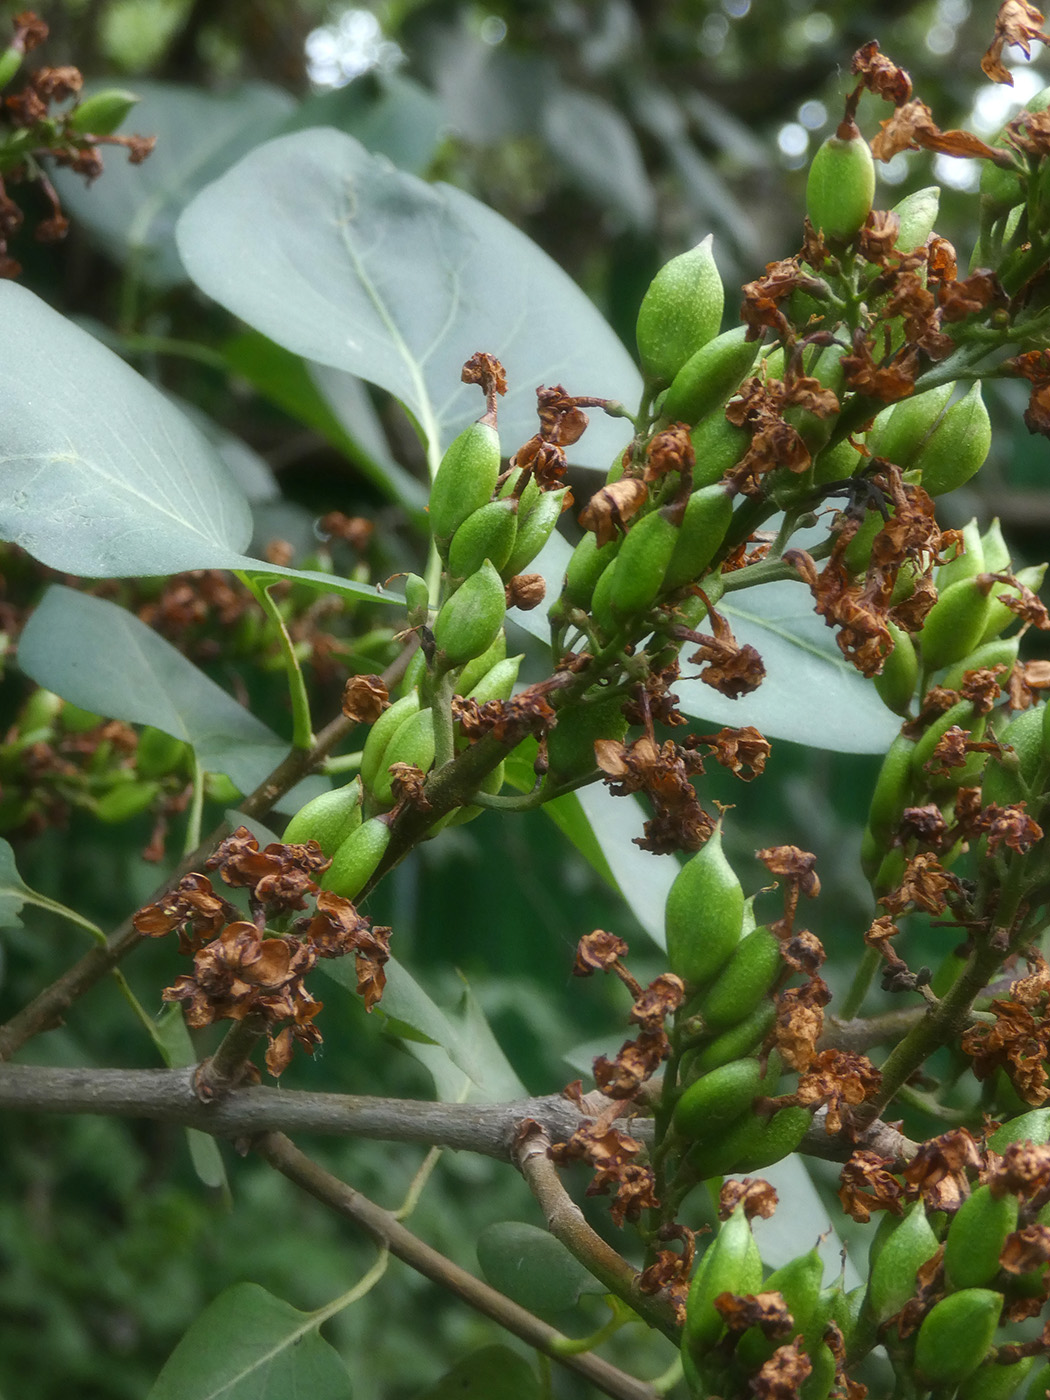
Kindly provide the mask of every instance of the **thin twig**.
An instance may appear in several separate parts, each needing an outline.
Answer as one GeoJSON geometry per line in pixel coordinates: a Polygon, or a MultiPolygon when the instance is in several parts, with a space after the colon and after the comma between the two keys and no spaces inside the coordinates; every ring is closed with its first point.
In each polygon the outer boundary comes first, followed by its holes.
{"type": "Polygon", "coordinates": [[[580,1374],[604,1394],[616,1400],[658,1400],[654,1388],[591,1354],[562,1354],[557,1348],[566,1341],[563,1335],[432,1248],[404,1226],[394,1216],[316,1164],[281,1133],[267,1133],[255,1145],[256,1151],[275,1169],[326,1206],[350,1220],[413,1269],[561,1365],[580,1374]]]}

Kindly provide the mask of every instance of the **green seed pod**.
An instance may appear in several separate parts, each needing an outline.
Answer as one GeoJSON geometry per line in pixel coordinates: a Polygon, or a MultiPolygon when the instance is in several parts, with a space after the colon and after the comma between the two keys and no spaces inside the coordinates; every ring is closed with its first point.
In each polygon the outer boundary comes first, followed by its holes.
{"type": "Polygon", "coordinates": [[[458,527],[476,510],[487,503],[493,495],[500,468],[500,445],[496,429],[484,417],[462,431],[446,450],[430,490],[429,517],[431,530],[439,547],[447,547],[458,527]]]}
{"type": "Polygon", "coordinates": [[[608,602],[613,615],[622,620],[634,618],[651,606],[659,595],[664,578],[679,539],[679,525],[669,510],[661,509],[644,516],[632,525],[614,563],[608,602]]]}
{"type": "Polygon", "coordinates": [[[875,537],[883,527],[883,518],[878,511],[869,508],[863,521],[847,545],[843,555],[843,561],[851,574],[862,574],[866,572],[871,561],[872,546],[875,537]]]}
{"type": "Polygon", "coordinates": [[[957,1400],[1011,1400],[1036,1363],[1037,1358],[1027,1357],[1011,1364],[1001,1365],[992,1361],[984,1363],[965,1380],[957,1392],[957,1400]]]}
{"type": "Polygon", "coordinates": [[[748,1111],[757,1093],[762,1076],[759,1062],[753,1058],[743,1058],[721,1066],[693,1082],[679,1098],[674,1110],[673,1123],[677,1132],[686,1140],[707,1141],[748,1111]]]}
{"type": "Polygon", "coordinates": [[[361,779],[358,775],[346,785],[321,794],[307,803],[295,813],[285,828],[281,841],[286,844],[304,844],[311,839],[317,842],[325,856],[331,858],[342,844],[362,822],[363,787],[361,779]]]}
{"type": "MultiPolygon", "coordinates": [[[[522,491],[518,493],[519,509],[519,522],[524,519],[538,502],[543,493],[534,475],[530,472],[528,481],[522,491]]],[[[515,490],[525,469],[521,468],[514,468],[508,473],[506,478],[499,490],[499,496],[504,499],[515,494],[515,490]]]]}
{"type": "Polygon", "coordinates": [[[1009,572],[1011,565],[1010,551],[1003,536],[999,519],[994,518],[981,537],[985,570],[992,572],[1009,572]]]}
{"type": "Polygon", "coordinates": [[[920,1327],[915,1345],[915,1371],[923,1384],[938,1387],[958,1386],[978,1368],[992,1344],[1004,1302],[1003,1295],[988,1289],[970,1288],[951,1294],[934,1305],[920,1327]]]}
{"type": "Polygon", "coordinates": [[[956,556],[937,568],[934,575],[934,581],[939,592],[943,592],[954,583],[974,577],[986,569],[983,542],[976,519],[971,519],[962,529],[962,549],[956,556]]]}
{"type": "MultiPolygon", "coordinates": [[[[835,420],[834,414],[823,418],[798,404],[785,409],[784,419],[795,428],[811,455],[817,455],[830,438],[835,420]]],[[[845,385],[845,373],[841,364],[846,348],[837,342],[817,350],[807,368],[807,373],[816,378],[822,386],[832,390],[840,399],[845,385]]],[[[796,495],[803,483],[793,474],[788,472],[784,474],[786,490],[796,495]]]]}
{"type": "Polygon", "coordinates": [[[561,712],[557,725],[548,736],[548,757],[551,780],[561,783],[595,770],[594,742],[601,739],[622,740],[627,728],[627,721],[622,712],[623,696],[600,696],[596,699],[586,701],[561,712]]]}
{"type": "Polygon", "coordinates": [[[568,563],[561,598],[568,606],[589,609],[596,584],[618,552],[621,541],[615,538],[599,548],[595,534],[588,532],[577,545],[568,563]]]}
{"type": "Polygon", "coordinates": [[[757,1151],[765,1125],[761,1118],[751,1113],[746,1113],[720,1131],[694,1144],[689,1150],[686,1157],[689,1169],[697,1181],[705,1181],[736,1171],[738,1160],[757,1151]]]}
{"type": "Polygon", "coordinates": [[[996,1198],[988,1185],[981,1185],[963,1202],[951,1222],[945,1244],[944,1266],[948,1285],[953,1290],[980,1287],[990,1283],[999,1271],[999,1257],[1006,1238],[1017,1227],[1018,1203],[1016,1196],[1008,1193],[996,1198]]]}
{"type": "Polygon", "coordinates": [[[739,463],[750,446],[751,434],[745,429],[729,422],[722,407],[718,407],[699,422],[690,435],[695,457],[693,476],[694,488],[714,484],[739,463]]]}
{"type": "Polygon", "coordinates": [[[814,229],[836,242],[848,242],[859,232],[871,211],[875,187],[875,174],[871,150],[851,121],[840,125],[837,133],[824,141],[815,154],[808,173],[806,193],[807,214],[814,229]]]}
{"type": "Polygon", "coordinates": [[[416,627],[426,624],[429,618],[430,604],[428,584],[421,576],[409,572],[405,577],[405,599],[409,627],[416,627]]]}
{"type": "Polygon", "coordinates": [[[385,805],[393,801],[392,776],[389,771],[391,765],[398,763],[409,763],[426,773],[434,762],[435,744],[434,712],[427,706],[408,717],[392,737],[384,752],[381,767],[371,786],[372,794],[380,804],[385,805]]]}
{"type": "Polygon", "coordinates": [[[491,646],[502,628],[506,610],[504,584],[497,571],[487,559],[443,605],[435,622],[434,635],[437,648],[435,663],[439,668],[448,669],[461,665],[481,655],[491,646]]]}
{"type": "MultiPolygon", "coordinates": [[[[1009,584],[995,583],[989,595],[985,626],[979,641],[983,643],[997,637],[1016,620],[1016,614],[998,599],[1004,593],[1013,596],[1018,596],[1016,588],[1009,584]]],[[[1048,566],[1044,563],[1019,570],[1015,576],[1019,583],[1037,593],[1040,589],[1048,566]]]]}
{"type": "Polygon", "coordinates": [[[1026,1392],[1025,1400],[1045,1400],[1050,1391],[1050,1365],[1043,1365],[1032,1379],[1026,1392]]]}
{"type": "Polygon", "coordinates": [[[867,437],[867,444],[873,456],[885,458],[906,471],[917,465],[923,446],[946,410],[955,387],[954,381],[903,400],[880,412],[876,417],[867,437]]]}
{"type": "Polygon", "coordinates": [[[1041,774],[1045,773],[1044,728],[1047,706],[1040,705],[1021,712],[997,733],[997,738],[1012,751],[990,761],[985,771],[981,800],[986,803],[993,801],[1005,805],[1028,799],[1032,796],[1032,785],[1040,782],[1041,774]]]}
{"type": "Polygon", "coordinates": [[[501,629],[491,646],[480,656],[467,663],[462,669],[457,680],[456,693],[462,695],[469,695],[494,666],[506,659],[507,647],[505,632],[501,629]]]}
{"type": "Polygon", "coordinates": [[[695,1360],[702,1363],[704,1356],[717,1341],[723,1329],[723,1320],[714,1307],[714,1299],[726,1291],[741,1294],[757,1292],[761,1286],[762,1274],[761,1258],[742,1204],[736,1207],[702,1257],[691,1284],[686,1306],[686,1318],[683,1334],[683,1345],[695,1360]]]}
{"type": "Polygon", "coordinates": [[[949,407],[921,448],[917,464],[922,474],[922,486],[932,496],[944,494],[963,485],[983,466],[991,446],[991,428],[990,419],[982,398],[980,381],[976,381],[964,397],[949,407]]]}
{"type": "Polygon", "coordinates": [[[421,701],[418,692],[413,691],[397,701],[384,711],[371,727],[364,745],[360,770],[361,779],[366,788],[371,788],[382,768],[382,761],[386,748],[398,729],[407,719],[421,708],[421,701]]]}
{"type": "Polygon", "coordinates": [[[1018,657],[1019,647],[1019,638],[1015,637],[999,639],[983,644],[946,672],[942,684],[949,689],[958,689],[963,683],[966,673],[973,670],[992,669],[998,666],[1003,666],[1007,669],[1000,676],[1000,683],[1004,685],[1009,674],[1018,657]]]}
{"type": "MultiPolygon", "coordinates": [[[[812,1358],[819,1344],[830,1313],[830,1302],[824,1296],[822,1288],[823,1263],[815,1248],[807,1253],[789,1261],[766,1278],[762,1285],[762,1292],[779,1292],[794,1321],[791,1336],[802,1335],[805,1352],[812,1358]]],[[[773,1354],[780,1342],[767,1337],[756,1327],[748,1329],[741,1337],[735,1354],[749,1371],[756,1369],[773,1354]]]]}
{"type": "Polygon", "coordinates": [[[892,712],[902,716],[908,714],[918,680],[919,666],[917,654],[909,634],[890,622],[887,626],[894,643],[892,651],[884,661],[881,671],[874,677],[875,688],[883,702],[892,712]]]}
{"type": "Polygon", "coordinates": [[[907,1210],[886,1238],[869,1273],[868,1306],[877,1324],[881,1325],[897,1313],[914,1294],[917,1270],[939,1250],[939,1243],[930,1225],[920,1200],[907,1210]]]}
{"type": "MultiPolygon", "coordinates": [[[[722,825],[720,821],[706,844],[689,859],[676,876],[668,893],[665,910],[666,945],[670,968],[691,990],[706,986],[720,973],[740,941],[745,901],[741,884],[722,851],[722,825]]],[[[562,727],[560,723],[550,738],[562,727]]]]}
{"type": "Polygon", "coordinates": [[[968,656],[985,638],[984,633],[989,611],[989,600],[972,579],[963,579],[944,590],[926,617],[919,636],[923,666],[927,673],[935,672],[968,656]]]}
{"type": "Polygon", "coordinates": [[[808,1109],[800,1106],[788,1106],[779,1110],[765,1123],[753,1142],[748,1144],[734,1159],[731,1169],[735,1172],[748,1173],[761,1170],[782,1160],[797,1150],[810,1126],[812,1115],[808,1109]]]}
{"type": "Polygon", "coordinates": [[[1050,1108],[1040,1108],[1024,1113],[1002,1124],[988,1139],[988,1145],[993,1151],[1002,1154],[1009,1145],[1016,1142],[1031,1142],[1038,1146],[1045,1145],[1050,1139],[1050,1108]]]}
{"type": "Polygon", "coordinates": [[[733,514],[732,497],[722,486],[717,484],[697,489],[690,495],[667,570],[663,580],[662,591],[668,593],[700,578],[724,540],[733,514]]]}
{"type": "Polygon", "coordinates": [[[812,472],[812,482],[814,486],[845,480],[854,473],[862,462],[862,458],[850,440],[846,438],[829,447],[824,448],[813,455],[812,472]]]}
{"type": "Polygon", "coordinates": [[[448,573],[454,587],[478,571],[487,559],[497,571],[502,571],[514,548],[518,527],[518,503],[512,499],[498,499],[486,503],[471,513],[457,528],[448,549],[448,573]]]}
{"type": "Polygon", "coordinates": [[[519,654],[498,662],[487,672],[470,692],[468,697],[481,705],[493,700],[505,701],[509,699],[516,683],[521,662],[525,654],[519,654]]]}
{"type": "Polygon", "coordinates": [[[100,821],[110,824],[118,824],[136,817],[148,809],[160,791],[160,785],[155,781],[140,782],[132,780],[119,782],[100,795],[94,805],[94,813],[100,821]]]}
{"type": "Polygon", "coordinates": [[[947,730],[955,726],[971,729],[974,716],[973,704],[965,699],[952,706],[929,726],[915,744],[912,754],[912,772],[917,782],[921,785],[928,784],[930,776],[925,769],[925,764],[930,760],[937,745],[947,730]]]}
{"type": "Polygon", "coordinates": [[[724,289],[712,253],[713,237],[709,235],[691,250],[672,259],[656,274],[643,299],[636,324],[636,338],[643,372],[650,385],[657,387],[668,386],[690,358],[718,333],[724,305],[724,289]]]}
{"type": "MultiPolygon", "coordinates": [[[[483,808],[475,803],[454,809],[436,822],[430,829],[428,837],[433,836],[445,828],[466,824],[482,814],[483,808]]],[[[489,795],[497,795],[502,788],[505,778],[505,764],[502,760],[499,765],[482,779],[478,790],[489,795]]]]}
{"type": "MultiPolygon", "coordinates": [[[[720,1034],[696,1052],[690,1066],[691,1071],[704,1074],[751,1053],[760,1045],[774,1024],[776,1017],[776,1009],[771,1002],[762,1002],[750,1015],[720,1034]]],[[[669,958],[673,970],[675,963],[669,958]]]]}
{"type": "Polygon", "coordinates": [[[21,50],[11,46],[4,50],[0,57],[0,88],[7,86],[17,74],[21,66],[24,56],[21,50]]]}
{"type": "Polygon", "coordinates": [[[779,941],[769,929],[760,926],[742,939],[710,990],[701,999],[700,1010],[709,1029],[721,1031],[747,1018],[767,996],[783,970],[779,941]]]}
{"type": "Polygon", "coordinates": [[[891,212],[898,214],[900,224],[895,246],[898,252],[911,252],[925,244],[935,225],[939,209],[940,190],[938,186],[930,186],[916,191],[905,197],[894,206],[891,212]]]}
{"type": "Polygon", "coordinates": [[[191,752],[188,744],[162,730],[147,725],[141,733],[135,755],[135,768],[140,777],[148,779],[160,778],[177,771],[185,766],[191,752]]]}
{"type": "Polygon", "coordinates": [[[338,848],[328,869],[321,878],[321,887],[350,900],[354,900],[364,887],[380,863],[390,842],[391,833],[387,818],[380,816],[364,821],[338,848]]]}
{"type": "MultiPolygon", "coordinates": [[[[85,98],[75,106],[69,114],[68,121],[71,130],[79,135],[108,136],[118,130],[139,100],[138,96],[128,91],[117,89],[106,89],[85,98]]],[[[0,87],[4,81],[0,74],[0,87]]]]}
{"type": "Polygon", "coordinates": [[[521,572],[534,560],[554,532],[562,512],[562,507],[568,487],[541,494],[538,501],[519,521],[517,534],[513,549],[501,572],[504,578],[508,579],[521,572]]]}
{"type": "Polygon", "coordinates": [[[753,366],[759,350],[758,342],[746,340],[747,328],[742,326],[733,328],[710,341],[689,358],[678,372],[662,400],[660,413],[668,422],[682,422],[694,427],[704,417],[724,404],[753,366]]]}

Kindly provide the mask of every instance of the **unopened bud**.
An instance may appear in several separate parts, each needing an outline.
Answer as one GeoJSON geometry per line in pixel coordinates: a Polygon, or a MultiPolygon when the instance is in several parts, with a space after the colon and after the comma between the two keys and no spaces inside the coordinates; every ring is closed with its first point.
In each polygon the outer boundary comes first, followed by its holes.
{"type": "Polygon", "coordinates": [[[658,387],[670,384],[689,359],[718,333],[724,305],[724,289],[712,253],[713,237],[709,235],[691,250],[676,257],[660,269],[647,290],[638,315],[636,337],[644,374],[651,385],[658,387]]]}

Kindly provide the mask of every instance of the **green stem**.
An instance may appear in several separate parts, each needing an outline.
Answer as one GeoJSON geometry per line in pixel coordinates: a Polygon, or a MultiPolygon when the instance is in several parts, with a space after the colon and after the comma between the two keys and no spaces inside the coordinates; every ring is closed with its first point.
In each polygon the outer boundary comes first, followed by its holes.
{"type": "Polygon", "coordinates": [[[455,682],[453,672],[445,672],[437,681],[432,707],[434,718],[435,750],[434,768],[439,771],[452,763],[455,757],[454,731],[451,706],[455,682]]]}
{"type": "Polygon", "coordinates": [[[200,845],[204,797],[205,775],[200,763],[196,749],[192,749],[193,774],[192,787],[192,795],[187,817],[187,825],[183,848],[183,857],[187,856],[200,845]]]}
{"type": "Polygon", "coordinates": [[[237,576],[249,588],[264,611],[276,627],[280,641],[288,680],[293,719],[293,747],[302,750],[308,749],[314,744],[308,696],[303,675],[295,649],[280,612],[270,593],[273,584],[262,584],[258,578],[243,571],[235,571],[237,576]]]}
{"type": "Polygon", "coordinates": [[[364,752],[359,750],[351,753],[330,758],[325,761],[321,770],[324,774],[333,776],[348,773],[356,773],[360,768],[364,752]]]}
{"type": "Polygon", "coordinates": [[[589,1336],[577,1339],[566,1337],[557,1339],[551,1346],[554,1356],[579,1355],[596,1349],[608,1340],[632,1318],[615,1311],[604,1325],[589,1336]]]}
{"type": "Polygon", "coordinates": [[[866,947],[858,965],[839,1014],[842,1020],[849,1020],[857,1016],[869,989],[880,961],[880,956],[876,950],[866,947]]]}

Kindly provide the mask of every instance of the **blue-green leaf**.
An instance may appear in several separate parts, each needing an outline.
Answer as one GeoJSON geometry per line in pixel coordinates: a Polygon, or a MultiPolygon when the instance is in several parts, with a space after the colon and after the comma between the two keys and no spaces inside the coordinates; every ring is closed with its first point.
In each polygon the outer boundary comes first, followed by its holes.
{"type": "Polygon", "coordinates": [[[258,1400],[262,1397],[307,1397],[311,1400],[349,1400],[352,1384],[338,1352],[319,1336],[317,1314],[301,1312],[254,1283],[239,1283],[220,1293],[194,1321],[169,1358],[148,1395],[148,1400],[258,1400]]]}
{"type": "MultiPolygon", "coordinates": [[[[289,745],[224,691],[175,648],[136,617],[109,601],[57,585],[48,589],[20,638],[19,665],[30,678],[85,710],[135,724],[149,724],[192,745],[204,771],[225,773],[242,792],[251,792],[287,753],[289,745]]],[[[311,789],[301,785],[286,797],[289,811],[318,791],[316,781],[311,789]]]]}
{"type": "Polygon", "coordinates": [[[535,1373],[523,1357],[504,1346],[495,1345],[482,1348],[463,1358],[437,1382],[414,1396],[412,1400],[540,1400],[541,1390],[535,1373]]]}
{"type": "Polygon", "coordinates": [[[531,1224],[515,1221],[499,1221],[486,1226],[477,1237],[476,1248],[479,1263],[486,1280],[495,1288],[531,1312],[547,1318],[572,1307],[583,1293],[603,1293],[607,1291],[554,1235],[531,1224]]]}
{"type": "MultiPolygon", "coordinates": [[[[569,392],[637,401],[641,380],[624,347],[587,298],[542,250],[494,212],[461,191],[400,173],[340,132],[322,128],[280,137],[253,151],[194,200],[180,220],[176,236],[184,263],[201,288],[250,324],[300,355],[363,377],[389,391],[409,409],[428,443],[442,447],[483,409],[478,388],[460,383],[460,367],[479,349],[498,356],[507,370],[511,390],[500,405],[501,431],[508,454],[535,432],[535,386],[561,382],[569,392]]],[[[623,435],[622,427],[599,416],[573,451],[574,461],[605,466],[623,435]]]]}

